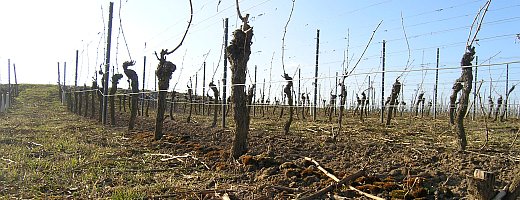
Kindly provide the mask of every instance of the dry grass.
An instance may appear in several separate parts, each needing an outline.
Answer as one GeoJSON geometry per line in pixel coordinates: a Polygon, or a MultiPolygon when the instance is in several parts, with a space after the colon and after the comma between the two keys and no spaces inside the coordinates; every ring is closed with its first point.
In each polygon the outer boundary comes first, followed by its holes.
{"type": "Polygon", "coordinates": [[[25,87],[16,102],[9,112],[0,118],[0,145],[1,149],[0,158],[0,198],[31,198],[44,199],[81,198],[96,199],[100,198],[131,199],[148,197],[158,194],[166,194],[170,191],[178,190],[179,187],[192,188],[189,178],[184,177],[197,172],[184,170],[182,164],[177,167],[175,163],[170,166],[158,165],[158,157],[146,156],[147,149],[135,149],[126,144],[125,129],[104,127],[96,122],[88,120],[70,113],[56,99],[56,86],[29,85],[25,87]]]}
{"type": "MultiPolygon", "coordinates": [[[[157,197],[180,199],[196,199],[220,189],[241,191],[242,198],[264,195],[266,185],[288,183],[282,172],[260,182],[254,181],[263,170],[250,171],[242,165],[225,159],[226,150],[232,134],[229,130],[207,129],[213,116],[192,115],[192,123],[174,123],[167,120],[167,127],[170,131],[164,141],[154,142],[150,129],[153,118],[138,117],[137,131],[128,133],[124,127],[102,126],[97,122],[70,113],[57,100],[56,85],[24,85],[14,107],[0,117],[0,198],[25,198],[48,199],[78,198],[85,199],[135,199],[157,197]],[[162,156],[152,155],[159,153],[177,155],[191,153],[207,163],[211,169],[207,170],[200,162],[192,159],[161,161],[162,156]],[[215,148],[211,152],[203,148],[215,148]]],[[[271,150],[285,161],[293,161],[304,156],[315,157],[324,166],[329,166],[338,173],[347,173],[369,163],[373,174],[384,177],[395,169],[413,169],[417,172],[445,173],[452,182],[445,182],[457,190],[463,178],[453,166],[469,171],[468,164],[480,162],[482,166],[494,166],[505,181],[512,166],[518,163],[518,142],[510,146],[520,121],[512,119],[506,123],[489,122],[489,141],[483,152],[479,150],[485,140],[484,120],[473,121],[467,120],[469,149],[482,155],[459,155],[455,136],[445,119],[418,118],[406,116],[396,118],[390,127],[382,126],[376,112],[362,123],[357,117],[347,116],[343,130],[335,144],[327,140],[332,131],[337,131],[337,124],[324,121],[303,120],[295,118],[289,135],[283,134],[282,128],[287,116],[279,120],[278,113],[261,118],[258,110],[257,117],[251,119],[250,154],[255,155],[271,150]],[[493,163],[503,159],[510,160],[497,166],[493,163]],[[352,146],[346,143],[348,134],[352,137],[352,146]],[[432,158],[439,160],[437,164],[429,164],[432,158]],[[473,157],[468,161],[465,156],[473,157]]],[[[176,113],[174,118],[184,122],[187,115],[176,113]]],[[[446,181],[432,179],[429,181],[433,187],[446,181]]],[[[229,115],[227,128],[233,129],[232,115],[229,115]]],[[[309,186],[308,190],[321,186],[316,184],[309,186]]],[[[324,115],[319,119],[328,119],[324,115]]]]}

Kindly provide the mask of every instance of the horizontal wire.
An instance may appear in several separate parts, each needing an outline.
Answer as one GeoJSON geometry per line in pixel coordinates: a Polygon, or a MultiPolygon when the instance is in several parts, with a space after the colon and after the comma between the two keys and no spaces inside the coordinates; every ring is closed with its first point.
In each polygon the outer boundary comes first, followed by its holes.
{"type": "MultiPolygon", "coordinates": [[[[290,106],[284,103],[284,104],[274,102],[270,103],[259,103],[257,102],[253,104],[245,105],[249,107],[255,108],[253,107],[290,108],[314,108],[314,103],[308,103],[302,104],[300,100],[299,104],[290,106]]],[[[211,101],[203,102],[197,102],[179,101],[175,101],[167,100],[166,104],[183,105],[211,106],[229,106],[233,105],[231,101],[225,104],[219,103],[207,103],[211,101]]],[[[398,103],[395,105],[385,105],[385,108],[391,108],[389,107],[398,108],[410,109],[416,107],[415,100],[408,98],[405,101],[398,99],[401,102],[414,102],[414,104],[404,104],[398,103]]],[[[338,108],[342,106],[337,103],[333,105],[329,103],[324,103],[326,104],[320,103],[315,106],[321,108],[338,108]]],[[[347,100],[344,106],[348,108],[354,108],[358,105],[354,99],[350,101],[347,100]]],[[[365,105],[372,109],[378,108],[382,107],[381,106],[378,98],[373,104],[365,105]]],[[[493,109],[496,109],[497,103],[491,104],[487,103],[477,104],[489,109],[489,105],[494,105],[493,109]]],[[[138,98],[143,102],[157,102],[157,99],[146,99],[138,98]]],[[[508,103],[508,107],[520,106],[520,103],[508,103]]],[[[449,104],[437,104],[437,108],[442,105],[445,107],[449,107],[449,104]]],[[[425,103],[424,107],[433,107],[433,104],[429,106],[428,102],[425,103]]],[[[429,100],[433,100],[430,97],[429,100]]],[[[503,106],[504,104],[500,104],[503,106]]]]}
{"type": "MultiPolygon", "coordinates": [[[[305,81],[317,79],[319,80],[328,79],[332,79],[355,76],[388,73],[403,73],[418,72],[433,71],[438,70],[440,71],[461,69],[461,66],[452,66],[448,67],[441,67],[437,68],[437,67],[428,68],[412,69],[414,68],[402,70],[382,70],[367,72],[352,73],[345,77],[344,75],[333,76],[329,76],[313,77],[305,78],[293,79],[293,83],[296,81],[305,81]]],[[[488,67],[501,66],[511,64],[519,64],[520,60],[516,60],[514,61],[510,61],[506,62],[496,63],[481,64],[469,66],[463,66],[466,67],[476,68],[481,67],[488,67]]],[[[284,83],[288,81],[284,80],[280,80],[278,81],[274,81],[256,82],[256,85],[260,85],[276,83],[284,83]]],[[[171,92],[167,90],[156,90],[158,91],[149,92],[127,93],[130,94],[145,94],[161,92],[171,92]]],[[[251,84],[243,83],[245,84],[224,84],[223,87],[247,86],[251,84]]],[[[209,89],[211,88],[203,85],[202,89],[209,89]]],[[[106,96],[118,96],[117,95],[103,95],[106,96]]],[[[85,91],[73,91],[76,92],[87,92],[85,91]]],[[[103,93],[100,89],[97,90],[103,93]]],[[[495,82],[497,81],[492,81],[495,82]]]]}
{"type": "MultiPolygon", "coordinates": [[[[485,23],[483,24],[490,24],[502,22],[509,20],[514,19],[520,18],[520,17],[514,17],[512,18],[507,18],[494,21],[485,23]]],[[[230,7],[224,9],[220,11],[216,14],[211,17],[205,19],[200,22],[203,22],[212,19],[212,17],[217,16],[217,15],[225,10],[232,8],[234,6],[230,6],[230,7]]],[[[266,3],[271,0],[266,0],[255,5],[247,9],[251,9],[266,3]]],[[[422,22],[425,23],[432,23],[436,21],[443,21],[448,20],[451,18],[449,17],[450,18],[446,18],[432,21],[422,22]]],[[[388,52],[385,54],[390,55],[391,55],[395,53],[400,53],[405,51],[397,51],[395,52],[388,52]]],[[[512,6],[504,7],[493,10],[499,10],[517,6],[519,5],[514,5],[512,6]]],[[[443,9],[437,9],[429,12],[434,12],[445,10],[443,9]]],[[[322,63],[325,64],[332,64],[336,62],[343,62],[341,61],[333,61],[335,62],[322,63]]],[[[274,81],[270,83],[282,83],[286,81],[284,81],[274,81]]],[[[411,27],[420,25],[420,23],[416,24],[414,24],[407,27],[411,27]]],[[[495,37],[508,36],[514,36],[512,35],[503,35],[499,36],[495,36],[495,37]]],[[[455,45],[460,43],[453,43],[451,44],[447,44],[450,45],[455,45]]],[[[404,72],[402,71],[387,71],[390,72],[404,72]]],[[[399,39],[390,39],[392,40],[387,40],[390,41],[394,41],[399,39]]],[[[361,74],[352,74],[355,75],[363,75],[363,73],[359,73],[361,74]]],[[[420,48],[422,49],[416,49],[419,50],[425,50],[425,48],[420,48]]],[[[423,34],[428,35],[432,33],[432,32],[428,33],[423,34]]],[[[439,45],[442,47],[448,46],[446,45],[439,45]]],[[[431,47],[431,49],[435,48],[439,48],[437,47],[431,47]]],[[[451,17],[452,18],[456,18],[458,16],[453,16],[455,17],[451,17]]],[[[260,83],[260,84],[264,84],[267,82],[262,82],[264,83],[260,83]]],[[[206,86],[202,87],[207,89],[207,87],[206,86]]],[[[464,26],[461,28],[467,27],[469,26],[464,26]]],[[[479,40],[485,40],[485,38],[481,39],[479,40]]],[[[454,7],[455,6],[451,6],[450,8],[454,7]]],[[[410,17],[411,16],[407,16],[406,18],[410,17]]],[[[442,31],[436,31],[439,32],[444,32],[442,31]]],[[[471,1],[474,2],[478,2],[476,1],[471,1]]],[[[465,4],[461,4],[459,5],[463,5],[465,4]]],[[[383,72],[379,72],[377,73],[381,73],[383,72]]],[[[302,79],[300,80],[304,80],[306,79],[302,79]]],[[[457,27],[460,28],[462,27],[457,27]]],[[[405,38],[400,38],[403,39],[405,38]]],[[[318,78],[321,79],[323,78],[318,78]]]]}
{"type": "MultiPolygon", "coordinates": [[[[456,42],[447,44],[421,48],[412,49],[409,51],[413,52],[437,49],[437,48],[442,49],[449,47],[459,46],[460,44],[464,44],[467,42],[465,41],[463,42],[456,42]]],[[[479,39],[480,42],[485,41],[485,42],[492,41],[499,39],[516,38],[517,34],[515,33],[513,34],[509,34],[497,35],[479,39]]],[[[395,51],[385,52],[386,58],[390,58],[397,55],[401,54],[408,53],[408,50],[401,50],[399,51],[395,51]]],[[[362,59],[364,61],[376,59],[380,59],[382,54],[378,53],[380,54],[374,54],[366,56],[362,59]]],[[[323,65],[338,64],[343,62],[343,60],[337,60],[335,61],[323,62],[319,64],[323,65]]],[[[310,64],[302,65],[299,67],[310,67],[315,65],[310,64]]],[[[320,56],[326,55],[329,53],[324,53],[320,51],[320,56]]],[[[411,65],[412,68],[417,66],[419,65],[411,65]]],[[[388,66],[391,67],[393,66],[388,66]]]]}

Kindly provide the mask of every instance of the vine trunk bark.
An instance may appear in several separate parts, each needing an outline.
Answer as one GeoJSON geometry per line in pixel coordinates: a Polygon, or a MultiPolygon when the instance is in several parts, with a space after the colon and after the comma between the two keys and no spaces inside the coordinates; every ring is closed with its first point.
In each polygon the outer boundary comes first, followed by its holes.
{"type": "Polygon", "coordinates": [[[214,97],[214,108],[213,121],[211,127],[216,127],[217,123],[217,116],[219,105],[218,107],[219,92],[216,86],[213,82],[213,81],[209,83],[210,90],[211,89],[213,91],[214,97]]]}
{"type": "Polygon", "coordinates": [[[249,111],[246,104],[246,94],[245,87],[247,64],[251,53],[251,49],[253,30],[247,23],[247,19],[245,19],[244,24],[241,28],[234,31],[233,34],[233,38],[230,44],[226,49],[227,55],[231,65],[232,77],[232,98],[234,114],[235,128],[235,134],[231,150],[231,156],[236,159],[248,151],[248,135],[250,119],[249,115],[249,111]]]}
{"type": "Polygon", "coordinates": [[[171,120],[175,119],[173,118],[174,104],[174,100],[176,95],[176,91],[174,90],[172,90],[171,95],[171,100],[169,112],[170,116],[170,120],[171,120]]]}
{"type": "Polygon", "coordinates": [[[472,62],[474,58],[475,52],[475,47],[468,46],[466,51],[461,60],[461,66],[462,70],[461,75],[456,81],[453,87],[453,91],[450,100],[450,123],[456,122],[456,131],[458,136],[460,148],[461,152],[465,150],[467,143],[466,135],[464,125],[464,118],[468,109],[469,95],[471,91],[472,87],[473,76],[472,71],[472,62]],[[457,97],[457,93],[462,90],[462,92],[459,98],[459,102],[457,108],[455,109],[455,98],[457,97]],[[455,110],[457,112],[454,116],[455,110]]]}
{"type": "Polygon", "coordinates": [[[293,84],[293,78],[289,76],[289,75],[285,73],[284,75],[284,79],[288,82],[284,89],[284,92],[287,96],[289,107],[289,118],[287,122],[285,123],[284,128],[285,134],[288,134],[289,132],[290,127],[292,123],[293,119],[294,110],[293,105],[293,98],[291,92],[293,84]]]}
{"type": "Polygon", "coordinates": [[[162,56],[160,62],[156,71],[156,75],[158,79],[159,92],[158,95],[158,104],[156,116],[155,133],[155,140],[160,140],[163,135],[163,127],[164,115],[166,107],[166,99],[167,91],[169,87],[169,84],[172,74],[176,69],[176,65],[169,61],[165,61],[165,56],[162,56]]]}
{"type": "Polygon", "coordinates": [[[189,110],[189,114],[187,118],[187,122],[188,124],[191,120],[192,113],[193,109],[193,102],[192,91],[194,91],[190,88],[188,88],[188,94],[189,110]]]}
{"type": "Polygon", "coordinates": [[[393,115],[393,113],[396,109],[398,104],[397,103],[397,99],[401,90],[401,84],[397,78],[393,85],[390,98],[389,97],[388,104],[388,109],[386,125],[390,125],[391,119],[393,115]]]}
{"type": "Polygon", "coordinates": [[[119,82],[119,80],[124,76],[121,74],[114,74],[112,77],[112,83],[109,94],[109,100],[111,124],[114,125],[115,125],[116,122],[115,117],[115,95],[117,91],[117,86],[119,82]]]}
{"type": "Polygon", "coordinates": [[[131,69],[128,69],[129,66],[133,66],[136,62],[128,62],[128,61],[123,64],[124,73],[131,82],[130,83],[132,92],[131,97],[130,118],[129,122],[128,127],[129,130],[133,130],[135,125],[135,121],[137,116],[138,108],[138,97],[139,93],[138,82],[138,77],[135,71],[131,69]]]}
{"type": "MultiPolygon", "coordinates": [[[[347,96],[346,89],[344,83],[345,82],[343,78],[342,84],[341,82],[340,85],[340,104],[338,120],[338,133],[333,135],[333,139],[335,139],[337,134],[341,133],[342,129],[342,123],[344,108],[345,103],[346,105],[346,94],[347,96]]],[[[350,142],[350,134],[349,136],[349,144],[350,142]]]]}

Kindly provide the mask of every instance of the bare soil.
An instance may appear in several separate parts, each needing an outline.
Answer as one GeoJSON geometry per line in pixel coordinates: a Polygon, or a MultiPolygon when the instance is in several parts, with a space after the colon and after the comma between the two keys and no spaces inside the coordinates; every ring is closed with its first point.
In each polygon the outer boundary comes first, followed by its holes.
{"type": "MultiPolygon", "coordinates": [[[[467,178],[476,168],[494,172],[497,177],[496,189],[505,186],[519,166],[520,160],[518,148],[520,141],[513,141],[518,132],[519,120],[513,119],[503,122],[488,122],[489,141],[485,142],[486,129],[483,118],[474,121],[467,118],[468,150],[460,153],[455,135],[444,114],[440,119],[413,117],[406,113],[394,119],[391,126],[383,126],[376,111],[362,122],[349,111],[344,119],[343,130],[334,141],[331,136],[333,131],[337,132],[337,124],[326,121],[329,117],[323,113],[318,117],[324,121],[311,121],[312,116],[307,116],[306,120],[296,117],[289,134],[283,134],[283,126],[288,117],[278,118],[278,113],[264,117],[252,117],[249,138],[249,152],[238,160],[232,160],[229,153],[234,128],[231,121],[226,129],[210,127],[212,116],[195,115],[190,123],[186,123],[186,114],[174,113],[174,121],[166,119],[164,125],[165,136],[159,141],[154,141],[154,117],[138,117],[136,130],[130,132],[126,131],[129,113],[117,113],[117,124],[103,127],[93,119],[84,118],[65,112],[66,107],[56,103],[50,106],[44,101],[29,100],[22,92],[14,109],[27,110],[28,105],[33,105],[34,113],[26,111],[16,118],[21,126],[15,127],[9,113],[0,117],[2,129],[0,147],[5,148],[3,158],[13,160],[14,164],[0,159],[0,196],[24,198],[52,197],[59,198],[107,198],[198,199],[221,199],[220,196],[228,195],[233,199],[292,199],[309,195],[333,183],[332,179],[326,176],[313,163],[305,161],[304,157],[312,158],[331,173],[340,178],[363,169],[367,173],[350,184],[363,192],[387,199],[461,199],[467,195],[467,178]],[[83,159],[70,166],[53,167],[52,161],[62,154],[55,148],[46,148],[51,144],[45,144],[21,157],[10,156],[22,160],[31,158],[29,153],[38,152],[50,162],[49,170],[43,171],[38,175],[55,177],[52,189],[35,191],[21,189],[29,183],[18,180],[28,168],[8,156],[15,153],[16,146],[28,146],[14,142],[25,134],[30,134],[34,141],[54,142],[37,137],[49,137],[49,133],[36,135],[30,123],[37,123],[35,113],[50,113],[43,122],[50,126],[57,121],[71,121],[64,129],[75,130],[71,135],[77,143],[91,145],[66,154],[73,157],[83,155],[83,159]],[[74,176],[58,176],[74,172],[76,177],[82,177],[82,181],[74,180],[74,176]],[[19,170],[16,175],[7,172],[9,170],[19,170]],[[87,176],[90,171],[93,177],[87,176]]],[[[322,198],[334,195],[351,199],[368,199],[345,186],[336,189],[322,198]]],[[[59,101],[55,91],[43,96],[50,101],[59,101]]]]}
{"type": "MultiPolygon", "coordinates": [[[[348,116],[344,130],[334,141],[330,134],[338,126],[324,121],[297,120],[290,134],[283,134],[283,125],[288,115],[281,119],[276,116],[253,118],[249,141],[249,153],[237,161],[230,160],[229,151],[232,140],[233,125],[225,129],[208,127],[209,118],[200,118],[200,122],[186,123],[168,120],[165,124],[166,137],[159,141],[153,141],[153,125],[151,121],[143,122],[142,131],[132,132],[130,143],[152,151],[158,151],[172,155],[192,154],[206,163],[217,174],[226,174],[225,178],[203,177],[196,183],[198,188],[213,189],[227,189],[239,199],[285,199],[306,196],[331,184],[333,180],[317,169],[313,163],[304,161],[304,157],[313,158],[330,172],[339,178],[362,169],[368,171],[367,175],[356,180],[352,185],[362,191],[388,199],[458,199],[467,196],[467,176],[473,175],[474,169],[483,169],[497,174],[497,190],[512,180],[515,168],[519,166],[518,141],[513,142],[518,130],[518,122],[515,118],[505,122],[489,122],[489,142],[485,143],[485,128],[482,121],[469,121],[468,127],[470,145],[467,151],[460,153],[455,135],[444,116],[440,119],[413,117],[408,116],[398,117],[392,126],[383,126],[376,113],[362,123],[357,117],[348,116]]],[[[340,187],[335,193],[340,196],[351,198],[363,198],[358,193],[340,187]]],[[[184,114],[176,117],[182,119],[184,114]]]]}

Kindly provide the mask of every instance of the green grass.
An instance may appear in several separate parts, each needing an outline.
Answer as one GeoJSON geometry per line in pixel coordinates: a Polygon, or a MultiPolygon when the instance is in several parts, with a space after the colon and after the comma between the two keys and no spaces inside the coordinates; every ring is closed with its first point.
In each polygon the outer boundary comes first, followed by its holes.
{"type": "Polygon", "coordinates": [[[56,88],[52,86],[37,86],[33,85],[26,88],[22,91],[14,106],[0,119],[0,129],[4,130],[0,137],[0,141],[16,141],[1,144],[3,150],[1,156],[13,162],[1,162],[1,179],[3,187],[0,193],[3,196],[23,198],[49,198],[80,195],[92,192],[88,186],[95,182],[99,175],[104,173],[96,169],[96,165],[81,172],[75,172],[75,168],[83,163],[101,159],[99,155],[114,151],[114,149],[100,147],[87,142],[91,136],[98,134],[107,134],[103,131],[93,132],[90,136],[71,127],[88,127],[97,125],[89,121],[80,119],[66,112],[64,107],[54,99],[56,88]]]}
{"type": "Polygon", "coordinates": [[[157,158],[147,157],[142,154],[134,154],[126,155],[122,153],[129,149],[122,137],[124,133],[121,129],[104,127],[95,122],[67,112],[65,107],[57,99],[57,93],[56,86],[44,85],[28,85],[23,89],[14,106],[5,114],[0,117],[0,144],[1,150],[0,159],[0,198],[44,198],[57,199],[73,197],[82,198],[97,198],[130,199],[141,198],[158,193],[161,188],[173,188],[177,182],[165,185],[151,173],[140,173],[138,169],[153,169],[157,158]]]}
{"type": "Polygon", "coordinates": [[[122,189],[116,189],[114,193],[112,194],[111,199],[116,200],[120,200],[137,199],[144,199],[147,197],[144,194],[132,189],[133,190],[129,190],[124,188],[122,189]]]}

